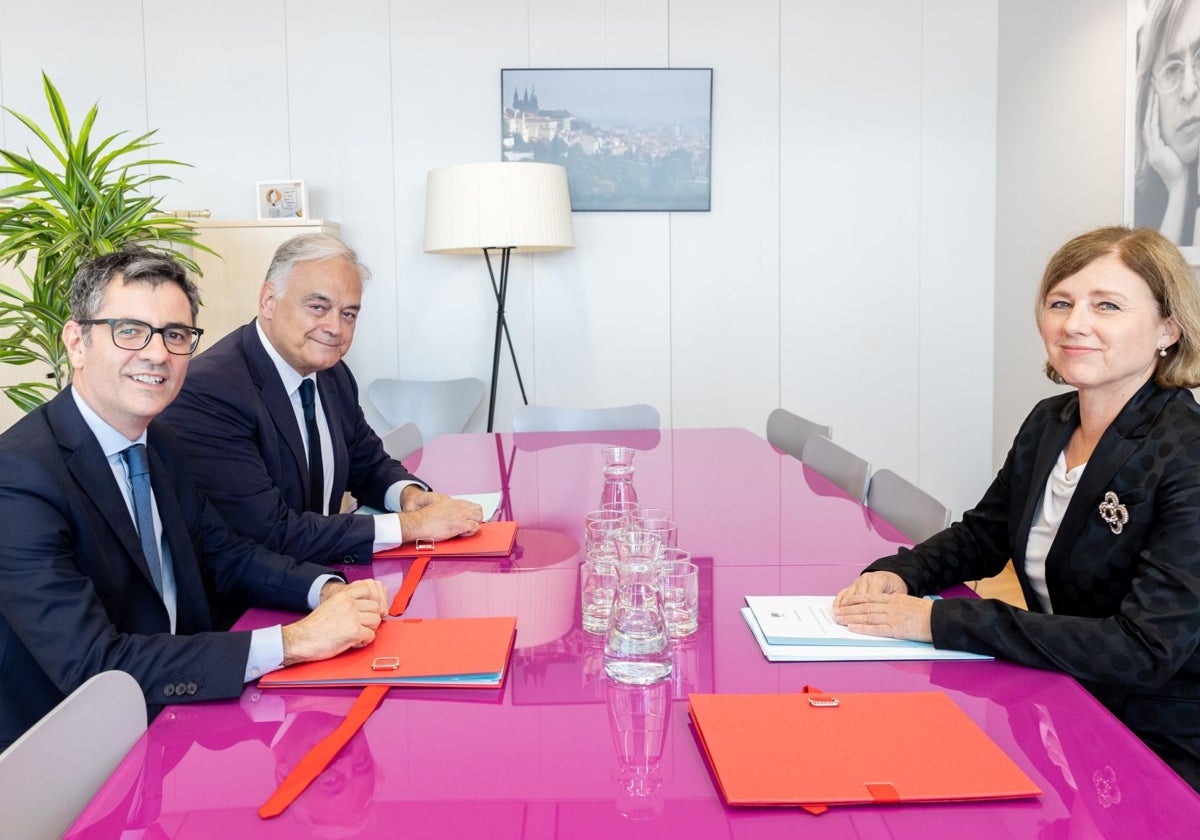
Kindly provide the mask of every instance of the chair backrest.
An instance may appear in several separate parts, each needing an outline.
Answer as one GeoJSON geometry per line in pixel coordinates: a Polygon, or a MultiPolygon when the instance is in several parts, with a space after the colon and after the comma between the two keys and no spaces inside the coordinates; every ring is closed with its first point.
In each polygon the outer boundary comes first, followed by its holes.
{"type": "Polygon", "coordinates": [[[916,544],[946,528],[950,523],[950,509],[935,498],[889,469],[879,469],[872,474],[866,496],[866,505],[916,544]]]}
{"type": "Polygon", "coordinates": [[[797,459],[801,459],[805,442],[814,435],[820,435],[832,439],[831,426],[818,424],[782,408],[777,408],[769,414],[766,428],[767,440],[775,447],[790,454],[797,459]]]}
{"type": "Polygon", "coordinates": [[[653,406],[646,404],[634,404],[623,406],[589,409],[528,405],[519,407],[513,416],[512,424],[514,432],[641,430],[659,429],[661,416],[653,406]]]}
{"type": "Polygon", "coordinates": [[[850,495],[860,503],[864,501],[871,472],[870,463],[822,435],[814,435],[807,440],[803,448],[801,460],[850,495]]]}
{"type": "Polygon", "coordinates": [[[428,442],[439,435],[462,432],[484,397],[485,387],[483,382],[474,378],[428,381],[382,378],[371,382],[367,389],[368,396],[375,408],[391,428],[399,427],[407,423],[414,423],[421,432],[422,440],[428,442]]]}
{"type": "Polygon", "coordinates": [[[92,676],[0,754],[0,819],[5,839],[61,837],[147,728],[147,715],[144,695],[134,678],[123,671],[108,671],[92,676]]]}
{"type": "Polygon", "coordinates": [[[381,439],[385,452],[392,458],[398,460],[406,459],[423,446],[423,440],[420,429],[413,423],[406,423],[384,434],[381,439]]]}

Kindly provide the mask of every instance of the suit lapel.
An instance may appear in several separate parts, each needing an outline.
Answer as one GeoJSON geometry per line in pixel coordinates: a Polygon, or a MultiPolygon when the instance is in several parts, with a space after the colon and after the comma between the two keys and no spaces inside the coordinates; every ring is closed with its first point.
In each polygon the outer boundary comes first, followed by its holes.
{"type": "Polygon", "coordinates": [[[1048,567],[1062,563],[1070,553],[1086,523],[1093,517],[1099,518],[1098,504],[1118,471],[1128,460],[1141,443],[1151,423],[1161,411],[1171,392],[1157,388],[1152,379],[1132,397],[1102,436],[1088,462],[1061,522],[1046,561],[1048,567]]]}
{"type": "MultiPolygon", "coordinates": [[[[1024,570],[1025,554],[1031,527],[1042,499],[1047,479],[1070,435],[1078,425],[1078,398],[1073,394],[1071,399],[1065,404],[1058,416],[1046,424],[1041,433],[1025,500],[1020,519],[1016,525],[1016,537],[1014,545],[1014,567],[1024,570]]],[[[1032,593],[1026,593],[1027,600],[1032,593]]],[[[1024,588],[1024,574],[1022,578],[1024,588]]]]}
{"type": "Polygon", "coordinates": [[[69,390],[65,390],[47,406],[47,416],[63,454],[66,467],[80,487],[81,494],[94,505],[151,587],[154,585],[131,514],[102,449],[81,415],[69,390]]]}
{"type": "Polygon", "coordinates": [[[290,397],[285,390],[273,362],[262,345],[257,332],[256,321],[242,328],[241,341],[244,347],[249,371],[276,428],[291,452],[296,470],[300,478],[302,500],[309,498],[309,474],[307,466],[307,455],[290,397]]]}

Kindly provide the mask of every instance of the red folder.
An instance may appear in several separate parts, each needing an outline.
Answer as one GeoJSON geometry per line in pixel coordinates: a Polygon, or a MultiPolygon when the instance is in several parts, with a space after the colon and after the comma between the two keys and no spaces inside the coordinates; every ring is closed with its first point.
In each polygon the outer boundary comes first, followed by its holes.
{"type": "Polygon", "coordinates": [[[327,660],[296,665],[267,674],[260,679],[259,687],[393,685],[398,686],[453,687],[495,687],[502,684],[515,635],[516,617],[489,617],[485,618],[401,619],[385,620],[377,631],[375,640],[365,648],[353,649],[327,660]]]}
{"type": "Polygon", "coordinates": [[[690,714],[726,802],[731,805],[798,805],[819,814],[830,805],[999,799],[1038,796],[1041,789],[943,692],[887,693],[691,694],[690,714]]]}
{"type": "Polygon", "coordinates": [[[512,521],[482,522],[479,529],[474,535],[458,537],[426,545],[423,540],[375,553],[373,559],[405,559],[421,557],[430,557],[435,559],[493,557],[507,557],[513,550],[518,524],[512,521]]]}

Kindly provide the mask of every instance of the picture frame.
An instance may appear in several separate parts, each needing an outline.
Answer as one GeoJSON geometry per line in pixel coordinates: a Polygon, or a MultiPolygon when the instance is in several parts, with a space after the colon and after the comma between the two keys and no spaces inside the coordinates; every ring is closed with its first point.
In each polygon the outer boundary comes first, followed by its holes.
{"type": "Polygon", "coordinates": [[[305,181],[300,179],[281,180],[256,182],[256,200],[257,216],[258,220],[279,219],[308,218],[308,201],[305,181]]]}
{"type": "Polygon", "coordinates": [[[510,68],[501,70],[501,159],[505,161],[533,161],[560,164],[567,169],[572,211],[668,211],[705,212],[711,209],[712,68],[510,68]]]}
{"type": "Polygon", "coordinates": [[[1200,123],[1185,86],[1186,68],[1177,59],[1182,41],[1191,46],[1200,38],[1200,18],[1188,11],[1200,11],[1200,0],[1154,3],[1143,0],[1127,0],[1125,167],[1125,222],[1132,226],[1147,226],[1157,229],[1178,246],[1190,265],[1200,265],[1200,189],[1197,185],[1200,162],[1200,123]]]}

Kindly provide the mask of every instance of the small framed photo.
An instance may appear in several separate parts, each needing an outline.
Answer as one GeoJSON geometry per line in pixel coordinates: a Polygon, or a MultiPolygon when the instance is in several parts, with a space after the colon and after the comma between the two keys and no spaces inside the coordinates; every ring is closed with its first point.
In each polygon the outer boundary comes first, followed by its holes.
{"type": "Polygon", "coordinates": [[[306,186],[304,180],[279,180],[256,182],[256,196],[257,218],[261,220],[274,219],[307,218],[308,214],[306,186]]]}

